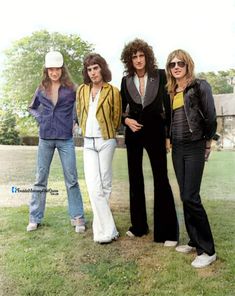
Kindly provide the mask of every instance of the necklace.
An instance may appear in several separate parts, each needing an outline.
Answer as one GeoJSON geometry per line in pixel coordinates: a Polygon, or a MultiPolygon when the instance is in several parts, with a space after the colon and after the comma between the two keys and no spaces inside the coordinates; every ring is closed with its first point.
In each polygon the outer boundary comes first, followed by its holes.
{"type": "Polygon", "coordinates": [[[180,92],[184,91],[185,87],[177,87],[176,92],[180,92]]]}
{"type": "Polygon", "coordinates": [[[138,75],[137,73],[138,78],[143,78],[145,76],[145,72],[143,75],[138,75]]]}
{"type": "Polygon", "coordinates": [[[187,86],[187,84],[182,85],[184,86],[177,86],[176,91],[176,92],[180,92],[184,91],[187,86]]]}
{"type": "Polygon", "coordinates": [[[92,100],[94,100],[96,96],[101,89],[101,88],[96,89],[92,88],[91,92],[92,98],[92,100]]]}
{"type": "Polygon", "coordinates": [[[188,80],[180,81],[180,84],[178,80],[178,82],[176,90],[176,92],[180,92],[184,91],[188,84],[189,84],[189,80],[187,79],[188,80]],[[178,85],[181,84],[181,86],[178,85]]]}

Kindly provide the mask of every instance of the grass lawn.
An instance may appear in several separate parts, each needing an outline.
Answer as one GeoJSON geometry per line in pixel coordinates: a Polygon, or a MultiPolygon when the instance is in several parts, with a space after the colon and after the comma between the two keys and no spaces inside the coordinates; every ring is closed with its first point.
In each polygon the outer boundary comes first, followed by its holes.
{"type": "MultiPolygon", "coordinates": [[[[67,201],[59,159],[57,153],[52,164],[48,188],[59,190],[59,196],[48,195],[48,202],[43,225],[35,232],[28,233],[25,231],[28,220],[28,212],[27,201],[31,198],[28,193],[10,194],[11,185],[23,188],[31,188],[34,178],[36,149],[32,147],[6,147],[0,146],[0,161],[1,165],[0,180],[0,198],[5,202],[0,210],[0,295],[5,296],[30,295],[34,296],[57,295],[66,296],[107,295],[141,295],[162,296],[166,295],[181,296],[235,296],[235,284],[235,152],[213,152],[210,160],[206,165],[201,192],[214,235],[218,260],[210,266],[202,270],[193,269],[190,264],[196,254],[183,255],[176,252],[171,248],[164,248],[162,244],[152,242],[152,178],[148,160],[144,159],[148,216],[150,229],[150,234],[141,238],[130,239],[124,235],[130,224],[126,156],[126,151],[122,149],[117,149],[113,163],[113,192],[111,200],[111,204],[118,229],[121,235],[119,240],[109,245],[98,245],[93,242],[91,229],[92,215],[84,181],[82,158],[82,151],[77,148],[77,163],[79,175],[79,181],[83,195],[88,225],[88,229],[85,234],[77,234],[70,225],[67,210],[67,201]]],[[[172,168],[171,160],[169,154],[169,176],[174,192],[181,233],[180,241],[186,244],[187,240],[178,189],[172,168]]]]}

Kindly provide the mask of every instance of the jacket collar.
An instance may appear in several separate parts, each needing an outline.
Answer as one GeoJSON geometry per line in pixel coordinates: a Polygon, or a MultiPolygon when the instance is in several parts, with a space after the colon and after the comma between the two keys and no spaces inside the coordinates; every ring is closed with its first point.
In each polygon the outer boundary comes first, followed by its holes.
{"type": "MultiPolygon", "coordinates": [[[[143,107],[145,107],[149,105],[153,102],[157,95],[159,87],[159,83],[160,79],[159,78],[159,74],[155,77],[148,77],[145,94],[143,107]]],[[[138,104],[142,104],[141,101],[141,97],[135,85],[134,81],[133,76],[128,76],[126,80],[126,83],[127,89],[130,95],[134,102],[138,104]]]]}
{"type": "MultiPolygon", "coordinates": [[[[100,92],[99,101],[98,100],[97,111],[96,111],[97,113],[101,106],[104,102],[106,98],[108,93],[109,93],[111,87],[109,86],[111,85],[105,82],[104,81],[102,88],[100,92]]],[[[85,102],[85,107],[88,112],[89,106],[90,96],[91,88],[91,84],[87,85],[86,85],[84,92],[85,102]]]]}
{"type": "Polygon", "coordinates": [[[101,106],[104,102],[107,97],[108,93],[110,92],[110,88],[111,88],[109,84],[105,82],[104,83],[100,92],[99,100],[98,102],[97,109],[97,113],[98,111],[99,110],[101,106]]]}

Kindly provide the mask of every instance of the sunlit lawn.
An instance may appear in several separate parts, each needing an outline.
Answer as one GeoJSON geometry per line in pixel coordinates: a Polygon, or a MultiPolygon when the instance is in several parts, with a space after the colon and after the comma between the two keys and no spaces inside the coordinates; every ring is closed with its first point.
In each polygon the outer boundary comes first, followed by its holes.
{"type": "MultiPolygon", "coordinates": [[[[70,225],[67,210],[67,201],[59,159],[57,153],[52,165],[48,187],[59,190],[59,196],[48,196],[48,203],[43,224],[38,231],[31,233],[24,231],[28,221],[28,209],[27,204],[19,206],[21,198],[27,202],[30,198],[29,194],[10,194],[11,185],[30,189],[34,180],[36,149],[31,147],[6,147],[0,146],[0,162],[1,166],[0,177],[1,182],[0,187],[0,196],[7,204],[15,207],[1,207],[0,212],[0,295],[8,296],[29,295],[35,296],[42,295],[124,295],[169,295],[180,296],[184,295],[193,296],[205,295],[216,296],[233,296],[235,289],[235,176],[234,170],[235,164],[235,152],[213,152],[210,160],[206,165],[202,188],[202,195],[214,235],[218,260],[210,267],[200,270],[193,269],[190,264],[195,254],[183,255],[152,241],[152,178],[148,160],[144,160],[149,224],[151,231],[149,235],[142,238],[130,239],[124,235],[130,223],[129,218],[128,181],[127,176],[126,153],[125,149],[117,149],[113,163],[113,192],[111,200],[111,204],[116,223],[121,235],[119,240],[109,245],[98,245],[93,242],[91,229],[92,215],[84,181],[82,158],[82,151],[77,148],[77,163],[79,175],[79,180],[83,195],[88,225],[88,231],[82,235],[76,234],[70,225]]],[[[174,191],[181,232],[180,242],[187,242],[178,190],[172,168],[171,160],[169,154],[169,176],[174,191]]]]}

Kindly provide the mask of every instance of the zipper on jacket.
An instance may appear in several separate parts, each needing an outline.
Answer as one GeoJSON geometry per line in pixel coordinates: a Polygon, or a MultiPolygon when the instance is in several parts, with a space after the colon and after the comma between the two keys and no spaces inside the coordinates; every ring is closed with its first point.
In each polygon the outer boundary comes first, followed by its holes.
{"type": "Polygon", "coordinates": [[[185,94],[183,91],[184,108],[185,114],[189,129],[190,132],[193,133],[193,130],[191,128],[187,114],[185,106],[185,98],[184,94],[185,94]]]}
{"type": "Polygon", "coordinates": [[[205,117],[201,110],[198,108],[198,111],[204,120],[205,120],[205,117]]]}

